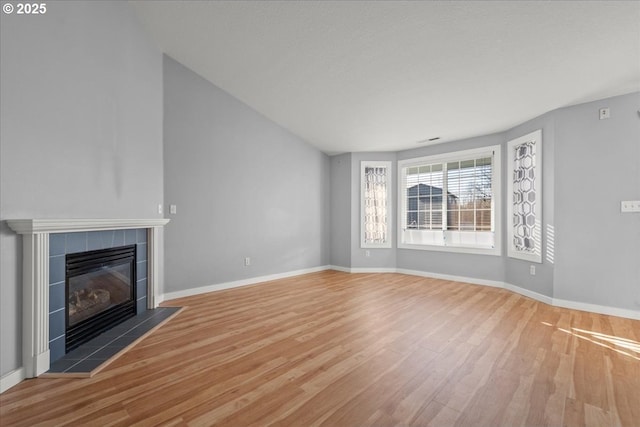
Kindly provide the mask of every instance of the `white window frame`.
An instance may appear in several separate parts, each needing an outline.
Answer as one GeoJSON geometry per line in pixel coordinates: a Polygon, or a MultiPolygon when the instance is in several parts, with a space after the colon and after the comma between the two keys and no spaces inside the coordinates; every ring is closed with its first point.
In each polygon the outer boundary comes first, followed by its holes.
{"type": "Polygon", "coordinates": [[[521,137],[512,140],[507,143],[507,244],[507,253],[508,257],[519,259],[530,262],[542,263],[542,151],[542,131],[538,130],[521,137]],[[518,249],[514,241],[514,205],[513,201],[514,183],[514,166],[513,161],[517,147],[528,142],[533,142],[535,146],[535,154],[533,167],[534,173],[535,203],[533,211],[533,215],[535,219],[535,224],[532,237],[535,243],[534,253],[518,249]]]}
{"type": "MultiPolygon", "coordinates": [[[[494,145],[480,148],[459,151],[442,154],[402,160],[398,162],[398,210],[397,233],[397,248],[402,249],[410,249],[462,253],[479,254],[497,256],[502,256],[502,221],[501,217],[502,207],[501,194],[502,190],[501,177],[501,145],[494,145]],[[466,160],[470,158],[489,157],[493,157],[492,166],[492,231],[494,235],[494,247],[483,247],[470,244],[462,245],[447,244],[446,239],[442,239],[443,244],[423,244],[407,243],[403,242],[406,213],[406,200],[403,187],[405,170],[410,167],[436,163],[443,163],[466,160]]],[[[443,231],[442,235],[449,233],[461,233],[457,232],[443,231]]]]}
{"type": "Polygon", "coordinates": [[[361,161],[361,165],[360,180],[361,184],[360,211],[360,248],[392,248],[392,184],[392,161],[361,161]],[[386,210],[386,239],[384,243],[369,243],[365,242],[365,183],[365,169],[371,167],[386,168],[386,210]]]}

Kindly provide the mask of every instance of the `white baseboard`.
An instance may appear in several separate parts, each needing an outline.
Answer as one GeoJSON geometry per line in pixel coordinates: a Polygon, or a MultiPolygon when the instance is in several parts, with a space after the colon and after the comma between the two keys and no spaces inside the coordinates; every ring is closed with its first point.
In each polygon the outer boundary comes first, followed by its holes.
{"type": "Polygon", "coordinates": [[[330,269],[351,274],[364,273],[398,273],[422,277],[432,278],[506,289],[513,292],[533,299],[549,305],[578,310],[640,320],[640,312],[632,310],[553,298],[509,283],[477,278],[398,268],[352,268],[332,265],[311,268],[256,277],[183,290],[159,295],[159,302],[217,291],[266,282],[330,269]]]}
{"type": "Polygon", "coordinates": [[[396,269],[396,272],[399,273],[423,277],[433,278],[437,279],[454,281],[494,287],[501,288],[505,287],[503,282],[484,279],[473,278],[467,277],[436,273],[427,272],[415,270],[403,269],[396,269]]]}
{"type": "Polygon", "coordinates": [[[608,315],[632,319],[636,320],[640,320],[640,311],[607,306],[573,301],[554,298],[552,305],[565,308],[608,315]]]}
{"type": "Polygon", "coordinates": [[[22,367],[15,370],[4,375],[0,379],[0,393],[3,393],[12,387],[18,384],[25,379],[25,371],[22,367]]]}
{"type": "Polygon", "coordinates": [[[396,273],[398,269],[392,268],[352,268],[350,273],[396,273]]]}
{"type": "Polygon", "coordinates": [[[349,273],[396,273],[398,269],[394,268],[365,268],[367,267],[361,268],[358,267],[352,268],[330,265],[328,269],[349,273]]]}
{"type": "Polygon", "coordinates": [[[523,288],[508,283],[504,283],[504,288],[515,293],[531,298],[549,305],[555,305],[552,298],[546,295],[542,294],[523,288]]]}
{"type": "MultiPolygon", "coordinates": [[[[640,311],[607,306],[553,298],[509,283],[468,277],[451,275],[398,268],[395,272],[409,275],[455,281],[460,282],[502,288],[549,305],[601,314],[609,315],[637,320],[640,320],[640,311]]],[[[331,266],[332,269],[348,272],[353,272],[353,269],[331,266]]],[[[386,273],[393,269],[385,269],[386,273]]]]}
{"type": "Polygon", "coordinates": [[[347,273],[351,273],[351,268],[347,267],[338,266],[334,265],[329,265],[329,269],[333,270],[347,273]]]}
{"type": "Polygon", "coordinates": [[[327,265],[306,269],[255,277],[235,281],[216,284],[172,292],[165,293],[159,296],[158,303],[169,300],[191,296],[211,292],[239,287],[270,281],[307,274],[331,269],[331,267],[327,265]]]}

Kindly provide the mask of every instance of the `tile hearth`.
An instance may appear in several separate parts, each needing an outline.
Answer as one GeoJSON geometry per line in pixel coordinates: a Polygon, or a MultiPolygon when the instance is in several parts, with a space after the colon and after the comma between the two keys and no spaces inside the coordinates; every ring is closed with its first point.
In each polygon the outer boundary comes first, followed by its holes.
{"type": "Polygon", "coordinates": [[[105,332],[68,353],[56,361],[52,363],[49,370],[40,377],[90,377],[114,360],[133,344],[140,340],[146,335],[166,322],[180,311],[182,307],[159,307],[154,309],[147,310],[105,332]]]}

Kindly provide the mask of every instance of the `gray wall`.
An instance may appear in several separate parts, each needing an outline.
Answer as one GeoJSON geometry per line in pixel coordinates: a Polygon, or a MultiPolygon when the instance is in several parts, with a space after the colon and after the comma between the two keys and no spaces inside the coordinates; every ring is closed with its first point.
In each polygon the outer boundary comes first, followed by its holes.
{"type": "Polygon", "coordinates": [[[351,216],[353,187],[353,183],[351,175],[351,153],[331,157],[331,214],[331,236],[330,265],[351,268],[351,248],[352,220],[351,216]]]}
{"type": "Polygon", "coordinates": [[[165,292],[172,292],[266,275],[322,266],[329,263],[330,235],[330,160],[327,156],[165,55],[164,66],[164,145],[165,199],[167,204],[175,204],[178,210],[165,230],[165,292]],[[244,266],[245,257],[251,257],[251,266],[244,266]]]}
{"type": "MultiPolygon", "coordinates": [[[[540,129],[542,130],[542,234],[542,264],[533,263],[517,259],[506,257],[505,282],[553,298],[554,268],[554,244],[553,231],[555,227],[554,219],[555,205],[554,199],[555,191],[555,122],[556,112],[551,112],[524,123],[504,133],[506,142],[540,129]],[[530,265],[535,265],[535,275],[530,274],[530,265]]],[[[508,157],[507,144],[503,145],[503,166],[504,197],[503,225],[505,232],[503,238],[503,248],[506,255],[508,246],[506,229],[507,225],[506,205],[511,201],[510,196],[506,192],[508,168],[510,161],[508,157]]]]}
{"type": "MultiPolygon", "coordinates": [[[[640,200],[640,92],[629,94],[552,111],[515,127],[503,133],[398,152],[395,157],[400,160],[498,144],[503,146],[502,194],[506,196],[506,145],[508,141],[538,129],[543,132],[543,264],[536,264],[536,275],[530,275],[529,268],[532,263],[506,257],[506,209],[507,197],[503,196],[503,256],[491,256],[402,249],[395,249],[396,268],[504,282],[553,298],[633,310],[640,310],[640,214],[619,212],[621,200],[640,200]],[[611,119],[598,120],[598,108],[611,108],[611,119]]],[[[344,174],[339,177],[351,188],[351,252],[349,265],[339,264],[345,267],[394,268],[389,259],[365,259],[359,245],[359,192],[360,186],[359,165],[361,160],[393,159],[395,153],[352,153],[351,158],[351,173],[348,183],[344,174]]],[[[341,188],[335,175],[332,188],[341,188]]],[[[397,203],[394,203],[394,223],[397,218],[397,203]]]]}
{"type": "MultiPolygon", "coordinates": [[[[111,217],[120,218],[157,218],[157,205],[163,201],[162,148],[162,56],[146,38],[128,5],[122,2],[72,2],[47,2],[47,13],[41,16],[1,15],[1,71],[0,219],[19,218],[111,217]]],[[[0,373],[5,374],[21,366],[21,241],[3,222],[0,232],[0,373]]]]}
{"type": "Polygon", "coordinates": [[[556,140],[555,159],[556,191],[555,197],[556,251],[554,294],[557,298],[629,309],[640,310],[640,213],[620,213],[620,201],[640,199],[640,92],[558,110],[556,114],[556,140]],[[610,107],[611,119],[598,120],[598,108],[610,107]]]}
{"type": "MultiPolygon", "coordinates": [[[[397,249],[397,268],[414,270],[432,273],[452,275],[495,281],[504,281],[505,263],[505,257],[488,255],[466,254],[408,249],[397,249]]],[[[503,144],[505,139],[502,133],[485,136],[447,143],[434,145],[398,152],[397,159],[401,160],[450,152],[503,144]]],[[[506,182],[503,178],[503,195],[506,188],[506,182]]]]}

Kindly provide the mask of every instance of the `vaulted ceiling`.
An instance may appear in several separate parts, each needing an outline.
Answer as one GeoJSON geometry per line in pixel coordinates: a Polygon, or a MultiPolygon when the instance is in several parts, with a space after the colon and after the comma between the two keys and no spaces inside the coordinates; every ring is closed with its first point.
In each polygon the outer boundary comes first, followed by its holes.
{"type": "Polygon", "coordinates": [[[329,154],[360,151],[393,151],[418,147],[419,141],[440,137],[439,143],[502,131],[553,109],[640,90],[640,1],[196,1],[132,1],[141,22],[161,50],[270,119],[329,154]]]}

